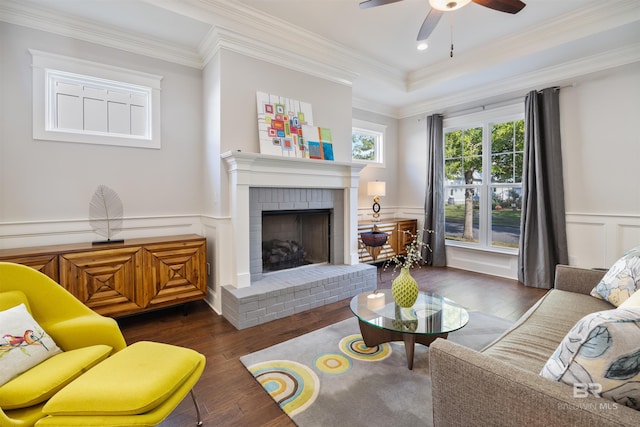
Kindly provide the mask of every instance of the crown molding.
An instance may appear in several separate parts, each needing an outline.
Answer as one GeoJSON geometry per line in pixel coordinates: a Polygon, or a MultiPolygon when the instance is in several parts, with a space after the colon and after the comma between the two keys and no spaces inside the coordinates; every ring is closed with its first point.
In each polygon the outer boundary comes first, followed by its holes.
{"type": "Polygon", "coordinates": [[[356,97],[352,97],[352,108],[353,108],[378,114],[393,118],[397,118],[397,108],[384,104],[375,102],[361,98],[356,97]]]}
{"type": "Polygon", "coordinates": [[[9,23],[101,45],[175,63],[193,68],[202,69],[203,62],[199,54],[194,50],[184,46],[127,31],[123,29],[84,19],[75,19],[32,4],[26,4],[9,0],[0,1],[0,21],[4,21],[9,23]]]}
{"type": "Polygon", "coordinates": [[[238,2],[225,0],[143,0],[177,13],[212,25],[212,30],[201,43],[199,50],[205,64],[212,58],[219,46],[214,40],[218,36],[226,39],[227,46],[236,41],[238,51],[250,56],[288,67],[292,65],[291,59],[294,58],[299,71],[316,75],[315,67],[319,66],[324,69],[342,70],[338,75],[346,73],[354,77],[363,76],[376,79],[397,89],[406,90],[406,72],[358,52],[332,40],[322,37],[294,24],[273,16],[267,16],[261,11],[238,2]],[[283,48],[283,36],[287,47],[283,48]]]}
{"type": "Polygon", "coordinates": [[[200,45],[201,54],[206,65],[220,50],[227,50],[297,71],[351,87],[353,81],[358,75],[350,71],[329,65],[294,53],[288,50],[281,50],[271,44],[249,38],[237,32],[217,26],[210,31],[200,45]]]}
{"type": "Polygon", "coordinates": [[[537,89],[543,86],[573,84],[572,80],[577,80],[594,73],[633,63],[640,62],[640,42],[603,53],[545,68],[485,85],[474,90],[468,90],[449,96],[431,99],[427,102],[419,103],[397,109],[394,114],[395,118],[400,119],[422,114],[429,114],[435,112],[442,112],[447,109],[457,106],[503,96],[511,96],[515,93],[520,93],[523,97],[527,91],[537,89]]]}
{"type": "Polygon", "coordinates": [[[449,59],[419,70],[412,71],[407,74],[407,91],[410,92],[460,77],[472,72],[522,57],[590,35],[595,34],[640,20],[640,11],[637,0],[620,0],[618,1],[598,2],[591,6],[564,15],[540,25],[526,29],[521,32],[506,39],[456,55],[453,59],[449,59]]]}
{"type": "MultiPolygon", "coordinates": [[[[513,59],[588,35],[640,20],[640,10],[637,6],[637,0],[620,0],[601,2],[555,19],[535,28],[530,28],[490,48],[485,47],[461,53],[452,60],[443,61],[427,68],[409,72],[397,68],[275,17],[267,16],[261,11],[231,0],[141,0],[210,25],[212,29],[203,39],[197,49],[164,41],[116,27],[82,19],[75,19],[41,7],[12,0],[1,0],[0,5],[0,21],[32,28],[195,68],[201,69],[222,49],[235,52],[321,78],[351,86],[353,81],[359,78],[373,80],[399,91],[411,93],[463,75],[469,75],[478,70],[513,59]],[[284,33],[286,38],[286,48],[281,47],[284,33]]],[[[394,107],[357,98],[353,102],[353,107],[396,118],[400,118],[522,90],[541,84],[553,84],[563,78],[572,78],[637,60],[637,45],[533,72],[468,91],[400,107],[394,107]],[[626,50],[628,57],[620,59],[616,54],[626,50]],[[570,64],[580,64],[574,70],[570,64]]]]}

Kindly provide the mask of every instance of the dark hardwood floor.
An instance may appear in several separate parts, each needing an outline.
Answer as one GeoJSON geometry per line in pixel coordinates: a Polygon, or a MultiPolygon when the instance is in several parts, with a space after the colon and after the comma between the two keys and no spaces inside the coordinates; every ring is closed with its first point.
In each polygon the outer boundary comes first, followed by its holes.
{"type": "MultiPolygon", "coordinates": [[[[194,389],[199,401],[205,426],[295,426],[263,390],[238,360],[241,356],[276,344],[351,317],[348,299],[254,327],[238,331],[224,318],[216,313],[204,302],[191,303],[188,307],[188,315],[183,315],[183,310],[179,307],[119,319],[119,323],[128,344],[142,340],[151,340],[193,348],[207,357],[207,366],[200,380],[194,389]]],[[[421,290],[434,292],[454,300],[472,310],[477,310],[515,321],[544,294],[546,290],[527,288],[516,281],[449,268],[423,268],[412,270],[412,274],[418,282],[421,290]]],[[[195,426],[195,410],[188,396],[161,426],[195,426]]],[[[378,277],[378,288],[390,288],[394,272],[389,268],[378,277]]]]}

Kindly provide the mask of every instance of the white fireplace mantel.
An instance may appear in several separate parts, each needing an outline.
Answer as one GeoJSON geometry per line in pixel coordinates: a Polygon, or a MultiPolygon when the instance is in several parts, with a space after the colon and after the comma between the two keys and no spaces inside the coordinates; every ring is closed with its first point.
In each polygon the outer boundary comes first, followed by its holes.
{"type": "Polygon", "coordinates": [[[251,282],[250,263],[250,212],[249,187],[296,188],[320,188],[344,190],[344,246],[344,264],[353,265],[358,263],[357,232],[357,211],[359,176],[360,172],[365,165],[352,163],[293,158],[236,151],[229,151],[220,155],[226,163],[229,176],[229,199],[235,259],[235,271],[231,275],[234,286],[238,288],[250,286],[251,282]]]}

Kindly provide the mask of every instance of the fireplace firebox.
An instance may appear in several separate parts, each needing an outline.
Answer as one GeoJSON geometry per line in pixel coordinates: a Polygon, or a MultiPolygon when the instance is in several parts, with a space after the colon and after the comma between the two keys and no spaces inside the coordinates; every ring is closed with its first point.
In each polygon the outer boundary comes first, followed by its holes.
{"type": "Polygon", "coordinates": [[[293,268],[313,264],[330,263],[331,227],[332,209],[307,209],[303,210],[262,211],[262,272],[269,272],[293,268]]]}

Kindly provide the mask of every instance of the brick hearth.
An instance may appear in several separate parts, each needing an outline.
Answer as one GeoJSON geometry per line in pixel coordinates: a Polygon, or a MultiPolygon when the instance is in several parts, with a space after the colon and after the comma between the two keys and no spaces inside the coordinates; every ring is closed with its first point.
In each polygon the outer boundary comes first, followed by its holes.
{"type": "Polygon", "coordinates": [[[375,290],[376,286],[376,267],[367,264],[349,265],[332,265],[322,264],[264,274],[261,280],[252,282],[251,287],[237,288],[225,285],[222,289],[222,309],[225,317],[239,330],[264,323],[324,305],[352,297],[365,291],[375,290]]]}

